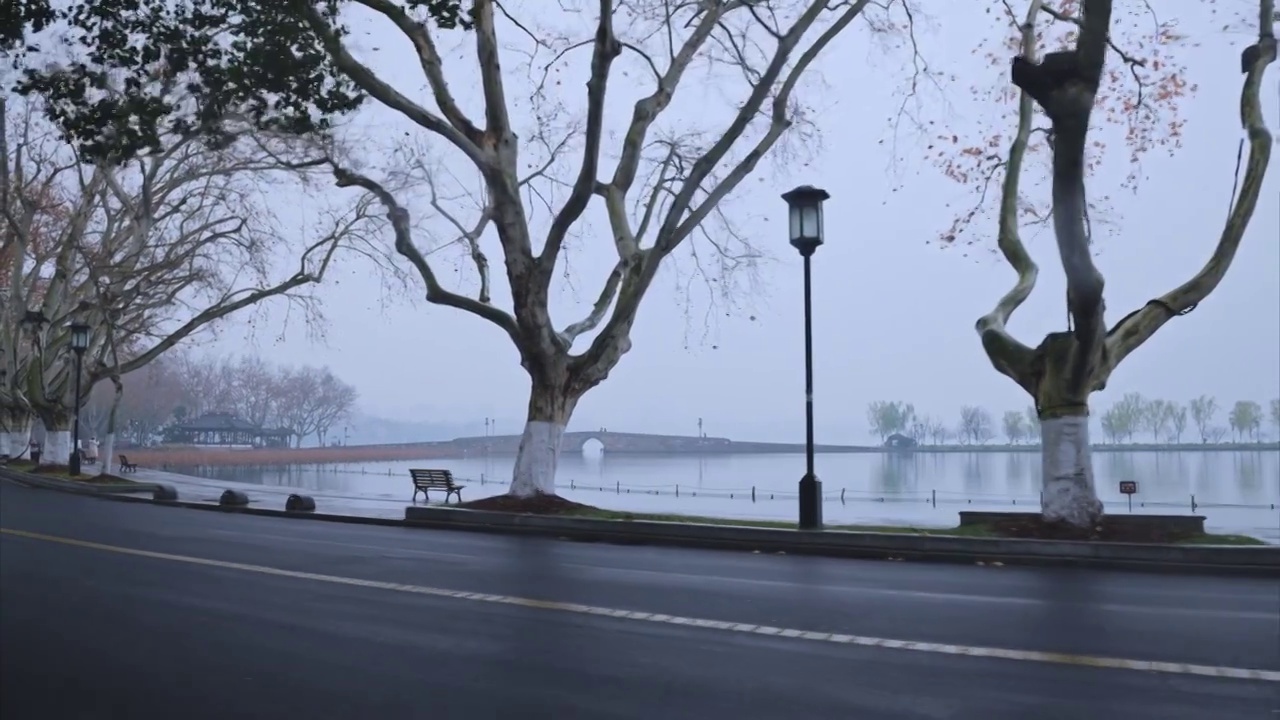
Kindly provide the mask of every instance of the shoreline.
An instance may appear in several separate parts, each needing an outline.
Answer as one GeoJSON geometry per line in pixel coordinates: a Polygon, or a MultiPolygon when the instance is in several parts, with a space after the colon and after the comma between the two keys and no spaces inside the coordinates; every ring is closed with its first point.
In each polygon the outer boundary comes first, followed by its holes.
{"type": "MultiPolygon", "coordinates": [[[[116,453],[125,455],[133,462],[153,466],[277,466],[339,464],[485,457],[486,453],[461,451],[450,441],[402,444],[358,445],[300,448],[231,448],[183,447],[121,448],[116,453]]],[[[1040,445],[966,445],[922,446],[912,449],[894,449],[877,446],[819,446],[817,454],[877,454],[904,457],[933,454],[1039,454],[1040,445]]],[[[1280,443],[1163,444],[1117,444],[1092,445],[1092,451],[1098,453],[1130,452],[1280,452],[1280,443]]],[[[722,449],[699,452],[631,453],[610,452],[611,455],[670,457],[684,456],[705,457],[803,453],[804,445],[777,444],[768,452],[749,449],[735,450],[732,444],[722,449]]],[[[486,454],[492,458],[514,457],[514,453],[493,450],[486,454]]],[[[759,447],[760,443],[747,442],[742,445],[759,447]]]]}

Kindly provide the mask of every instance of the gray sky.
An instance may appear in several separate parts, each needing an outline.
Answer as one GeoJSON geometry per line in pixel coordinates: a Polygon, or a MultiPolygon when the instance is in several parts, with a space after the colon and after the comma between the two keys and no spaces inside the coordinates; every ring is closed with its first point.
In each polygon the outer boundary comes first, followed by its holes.
{"type": "MultiPolygon", "coordinates": [[[[862,29],[839,38],[805,89],[823,139],[808,165],[763,164],[724,207],[747,225],[752,241],[772,254],[761,270],[762,286],[737,309],[720,307],[704,339],[705,293],[684,308],[676,274],[669,267],[651,289],[633,333],[633,348],[605,382],[580,402],[573,426],[692,434],[701,416],[710,435],[803,439],[803,358],[800,260],[787,244],[784,203],[777,196],[795,184],[812,183],[828,189],[826,245],[814,257],[817,426],[820,442],[865,442],[865,407],[869,401],[904,399],[954,425],[961,404],[981,404],[995,411],[1028,406],[1027,395],[989,366],[972,326],[1011,285],[1013,273],[991,250],[993,243],[943,249],[928,243],[947,227],[968,196],[923,159],[929,139],[906,130],[894,145],[889,121],[899,106],[906,54],[887,52],[862,29]]],[[[274,309],[250,331],[245,321],[230,323],[212,347],[222,353],[258,352],[279,363],[326,364],[360,390],[362,411],[387,418],[461,420],[498,417],[501,432],[519,432],[529,383],[507,338],[493,326],[466,313],[385,295],[366,262],[342,265],[318,291],[329,322],[325,341],[314,342],[294,323],[277,343],[285,314],[274,309]]],[[[1134,195],[1117,188],[1127,166],[1122,160],[1104,167],[1091,184],[1092,195],[1112,194],[1113,222],[1098,240],[1110,323],[1189,278],[1209,256],[1226,215],[1238,142],[1239,53],[1248,36],[1224,33],[1207,17],[1188,16],[1181,26],[1201,44],[1179,50],[1200,90],[1184,108],[1186,145],[1172,158],[1154,151],[1143,164],[1147,177],[1134,195]]],[[[1096,409],[1131,391],[1182,401],[1201,393],[1264,402],[1280,392],[1280,214],[1274,166],[1253,222],[1224,284],[1195,312],[1172,321],[1115,372],[1107,390],[1093,397],[1096,409]]],[[[923,30],[924,50],[933,65],[951,67],[961,82],[925,92],[919,112],[974,143],[981,139],[983,118],[1014,123],[973,98],[967,86],[990,87],[1003,81],[1007,68],[982,65],[967,46],[952,47],[936,32],[923,30]]],[[[1024,237],[1042,270],[1037,291],[1010,324],[1015,334],[1033,346],[1045,332],[1065,329],[1064,283],[1050,232],[1027,230],[1024,237]]],[[[575,288],[561,284],[552,308],[559,327],[582,316],[615,258],[607,231],[597,222],[570,252],[575,288]]],[[[378,25],[358,24],[357,50],[409,95],[420,98],[422,84],[402,40],[378,25]]],[[[671,118],[692,117],[724,121],[730,102],[693,86],[707,77],[690,77],[671,118]]],[[[983,14],[944,2],[933,19],[953,39],[982,33],[983,14]]],[[[423,132],[384,111],[366,111],[353,122],[354,131],[385,138],[423,132]]],[[[617,81],[611,88],[611,122],[619,128],[642,87],[617,81]]],[[[569,108],[581,108],[584,55],[561,83],[569,108]]],[[[453,254],[435,255],[440,276],[454,283],[472,269],[453,254]]],[[[461,45],[446,60],[446,71],[465,78],[474,53],[461,45]]],[[[1273,128],[1277,118],[1277,72],[1273,66],[1264,104],[1273,128]]],[[[467,81],[452,85],[474,118],[480,105],[467,81]]],[[[485,238],[497,285],[502,283],[500,251],[492,235],[485,238]]],[[[451,170],[466,173],[465,161],[437,145],[451,170]]],[[[1114,129],[1106,131],[1116,153],[1125,152],[1114,129]]],[[[423,190],[405,197],[424,212],[423,190]]],[[[1024,182],[1037,182],[1043,171],[1029,167],[1024,182]]],[[[518,56],[508,54],[508,74],[518,73],[518,56]]],[[[1028,191],[1044,197],[1048,186],[1040,182],[1028,191]]],[[[976,228],[994,237],[992,222],[976,228]]]]}

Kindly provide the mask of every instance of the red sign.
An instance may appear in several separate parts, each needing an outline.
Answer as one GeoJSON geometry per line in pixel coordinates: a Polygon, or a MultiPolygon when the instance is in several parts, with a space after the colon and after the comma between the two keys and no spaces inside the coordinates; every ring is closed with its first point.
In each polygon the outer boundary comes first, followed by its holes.
{"type": "Polygon", "coordinates": [[[1132,495],[1137,493],[1138,489],[1138,485],[1136,481],[1121,481],[1119,484],[1119,492],[1126,495],[1132,495]]]}

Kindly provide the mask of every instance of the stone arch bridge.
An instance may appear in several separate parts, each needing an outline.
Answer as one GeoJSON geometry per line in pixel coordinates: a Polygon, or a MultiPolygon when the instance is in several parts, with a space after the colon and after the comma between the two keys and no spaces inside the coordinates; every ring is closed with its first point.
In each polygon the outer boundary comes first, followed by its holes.
{"type": "MultiPolygon", "coordinates": [[[[566,432],[563,436],[561,450],[566,453],[581,452],[588,441],[595,440],[601,444],[605,453],[620,454],[653,454],[657,455],[743,452],[743,445],[756,445],[756,443],[735,443],[726,438],[665,435],[600,431],[566,432]]],[[[518,434],[456,438],[447,444],[460,454],[470,456],[485,454],[516,455],[521,438],[518,434]]]]}

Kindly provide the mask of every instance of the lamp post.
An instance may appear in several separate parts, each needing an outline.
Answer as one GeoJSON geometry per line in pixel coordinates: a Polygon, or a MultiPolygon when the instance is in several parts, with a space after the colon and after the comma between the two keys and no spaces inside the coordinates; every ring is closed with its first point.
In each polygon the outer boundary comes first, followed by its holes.
{"type": "Polygon", "coordinates": [[[70,475],[75,476],[79,475],[81,470],[81,459],[79,451],[79,414],[81,403],[81,380],[83,355],[89,344],[89,326],[81,323],[74,323],[70,325],[71,340],[71,347],[76,356],[74,399],[73,440],[68,465],[70,475]]]}
{"type": "Polygon", "coordinates": [[[812,301],[811,292],[811,257],[823,241],[823,223],[822,204],[831,196],[824,190],[806,184],[781,195],[788,204],[790,243],[799,251],[803,259],[804,289],[806,431],[806,473],[799,482],[799,529],[804,530],[816,530],[822,527],[822,497],[821,484],[815,473],[813,393],[812,301]]]}

